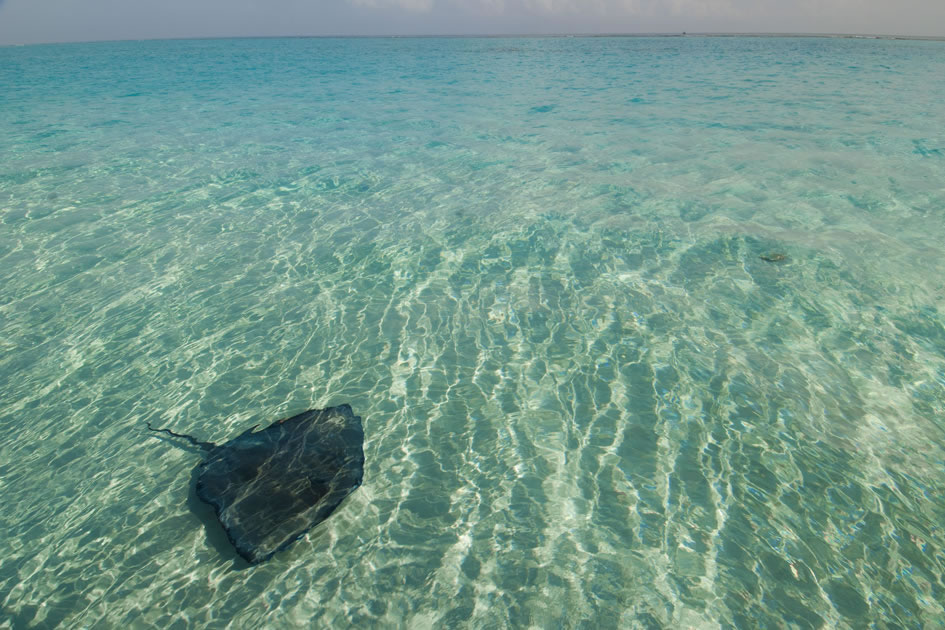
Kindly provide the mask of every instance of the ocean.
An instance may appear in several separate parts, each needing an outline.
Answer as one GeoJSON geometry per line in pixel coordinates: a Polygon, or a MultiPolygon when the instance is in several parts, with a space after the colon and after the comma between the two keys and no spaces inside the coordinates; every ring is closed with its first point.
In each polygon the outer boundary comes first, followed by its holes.
{"type": "Polygon", "coordinates": [[[0,628],[923,628],[945,628],[945,41],[804,37],[254,39],[126,42],[0,47],[0,628]],[[322,524],[264,564],[247,569],[194,508],[189,479],[201,455],[147,430],[146,423],[218,443],[303,410],[349,403],[365,424],[365,482],[322,524]]]}

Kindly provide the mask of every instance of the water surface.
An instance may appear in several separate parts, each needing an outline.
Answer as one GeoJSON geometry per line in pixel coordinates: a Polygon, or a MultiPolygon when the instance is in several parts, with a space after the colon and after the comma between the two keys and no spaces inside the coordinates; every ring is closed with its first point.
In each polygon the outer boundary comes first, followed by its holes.
{"type": "Polygon", "coordinates": [[[0,549],[0,627],[254,627],[929,628],[945,626],[945,265],[945,42],[794,38],[296,39],[142,42],[0,48],[0,549]],[[200,456],[147,433],[145,421],[219,442],[294,412],[345,403],[365,419],[365,482],[326,523],[263,566],[240,571],[188,506],[189,478],[200,456]]]}

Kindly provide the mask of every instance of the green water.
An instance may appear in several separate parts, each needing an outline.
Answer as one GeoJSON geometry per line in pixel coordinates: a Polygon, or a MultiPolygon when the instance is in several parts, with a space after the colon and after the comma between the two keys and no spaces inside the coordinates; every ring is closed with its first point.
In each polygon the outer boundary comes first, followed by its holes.
{"type": "Polygon", "coordinates": [[[932,628],[945,626],[945,140],[945,44],[938,42],[769,38],[537,39],[217,40],[0,48],[0,533],[0,627],[809,628],[932,628]],[[188,503],[190,474],[201,456],[147,433],[145,422],[219,442],[304,409],[346,404],[365,420],[365,481],[326,522],[265,564],[244,570],[188,503]]]}

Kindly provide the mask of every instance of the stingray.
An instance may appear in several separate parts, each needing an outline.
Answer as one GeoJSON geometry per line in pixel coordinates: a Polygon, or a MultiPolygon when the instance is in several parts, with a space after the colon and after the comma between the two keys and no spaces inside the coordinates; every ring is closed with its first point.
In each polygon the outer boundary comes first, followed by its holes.
{"type": "Polygon", "coordinates": [[[196,468],[196,495],[202,501],[212,506],[228,538],[240,556],[253,564],[261,563],[287,547],[325,519],[362,483],[364,458],[363,447],[364,434],[360,417],[354,415],[350,406],[344,404],[324,409],[313,409],[278,421],[258,433],[255,426],[229,441],[218,445],[165,429],[155,429],[148,423],[148,429],[186,439],[207,452],[205,459],[196,468]]]}

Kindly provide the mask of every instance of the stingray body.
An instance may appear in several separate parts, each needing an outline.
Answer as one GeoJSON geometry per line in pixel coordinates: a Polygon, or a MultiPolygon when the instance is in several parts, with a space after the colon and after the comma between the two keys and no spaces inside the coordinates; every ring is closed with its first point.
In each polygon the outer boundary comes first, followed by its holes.
{"type": "Polygon", "coordinates": [[[217,445],[164,429],[150,429],[186,439],[207,451],[206,459],[196,469],[196,494],[200,500],[212,506],[227,536],[240,555],[252,564],[263,562],[288,546],[330,515],[346,497],[362,483],[364,458],[363,447],[364,434],[360,417],[354,415],[347,404],[324,409],[313,409],[279,421],[258,432],[253,427],[230,441],[217,445]]]}

